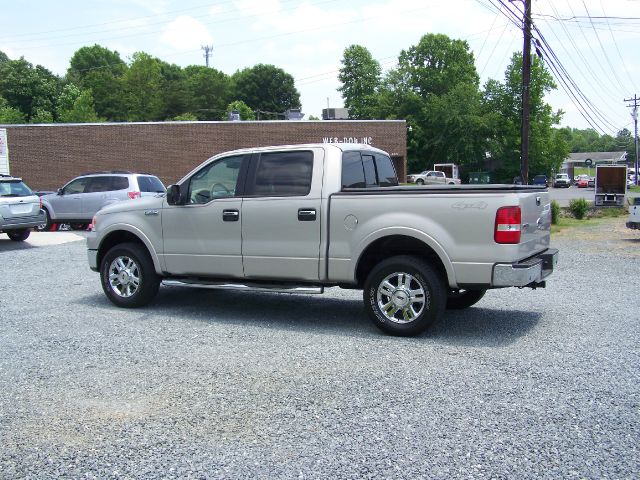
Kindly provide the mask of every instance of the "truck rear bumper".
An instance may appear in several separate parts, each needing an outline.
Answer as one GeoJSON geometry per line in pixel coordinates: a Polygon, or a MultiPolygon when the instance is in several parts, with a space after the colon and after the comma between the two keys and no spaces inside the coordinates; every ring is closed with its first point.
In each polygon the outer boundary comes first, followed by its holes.
{"type": "Polygon", "coordinates": [[[530,285],[535,285],[541,282],[552,273],[557,263],[558,253],[558,249],[547,249],[547,250],[529,259],[520,262],[504,264],[500,263],[494,265],[492,277],[492,287],[507,287],[511,286],[522,287],[530,285]]]}

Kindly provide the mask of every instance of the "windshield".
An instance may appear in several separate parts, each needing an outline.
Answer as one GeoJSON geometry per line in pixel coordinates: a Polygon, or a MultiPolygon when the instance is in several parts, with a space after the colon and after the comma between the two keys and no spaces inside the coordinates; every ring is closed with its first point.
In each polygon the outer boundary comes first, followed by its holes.
{"type": "Polygon", "coordinates": [[[32,191],[21,181],[10,181],[6,182],[0,182],[0,197],[20,197],[29,196],[33,195],[32,191]]]}

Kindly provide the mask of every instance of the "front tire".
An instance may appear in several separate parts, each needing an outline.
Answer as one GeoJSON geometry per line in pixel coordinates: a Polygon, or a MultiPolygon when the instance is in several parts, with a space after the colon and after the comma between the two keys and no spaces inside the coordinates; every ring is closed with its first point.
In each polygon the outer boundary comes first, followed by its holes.
{"type": "Polygon", "coordinates": [[[377,327],[389,334],[400,336],[412,336],[423,332],[444,314],[446,302],[446,292],[444,278],[432,267],[417,257],[401,255],[389,258],[379,263],[371,272],[367,278],[363,292],[365,307],[369,316],[377,327]]]}
{"type": "Polygon", "coordinates": [[[160,277],[156,274],[153,262],[148,252],[142,245],[134,243],[124,243],[112,247],[102,259],[100,271],[103,290],[111,302],[120,307],[127,308],[137,308],[148,304],[154,299],[159,289],[160,277]]]}
{"type": "Polygon", "coordinates": [[[487,290],[468,290],[460,289],[458,290],[449,290],[447,297],[446,309],[457,310],[465,309],[473,305],[483,298],[487,290]]]}
{"type": "Polygon", "coordinates": [[[8,237],[13,241],[17,242],[26,240],[29,236],[30,234],[30,230],[26,229],[22,229],[24,230],[18,230],[7,232],[8,237]]]}
{"type": "Polygon", "coordinates": [[[41,232],[44,231],[48,231],[51,227],[52,223],[50,215],[47,209],[43,207],[42,211],[43,210],[45,214],[45,223],[39,225],[35,227],[34,226],[34,230],[41,232]]]}

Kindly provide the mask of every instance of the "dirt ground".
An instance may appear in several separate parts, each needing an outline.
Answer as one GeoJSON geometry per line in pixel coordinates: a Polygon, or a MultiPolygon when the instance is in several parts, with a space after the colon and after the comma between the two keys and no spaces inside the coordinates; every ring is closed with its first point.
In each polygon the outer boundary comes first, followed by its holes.
{"type": "Polygon", "coordinates": [[[552,234],[552,244],[557,241],[561,242],[570,241],[579,242],[581,249],[592,252],[602,252],[613,253],[624,256],[640,256],[640,230],[633,230],[626,227],[627,215],[622,217],[603,219],[594,224],[588,224],[584,226],[567,228],[557,233],[552,234]]]}

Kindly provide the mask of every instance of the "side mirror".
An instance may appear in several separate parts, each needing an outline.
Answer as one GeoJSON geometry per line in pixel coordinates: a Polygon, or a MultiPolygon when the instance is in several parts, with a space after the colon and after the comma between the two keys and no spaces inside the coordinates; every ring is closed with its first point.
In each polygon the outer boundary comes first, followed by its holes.
{"type": "Polygon", "coordinates": [[[167,189],[166,197],[168,205],[179,205],[183,204],[181,197],[180,186],[176,184],[170,185],[167,189]]]}
{"type": "Polygon", "coordinates": [[[63,195],[63,189],[61,188],[60,187],[57,191],[57,195],[63,195]]]}

